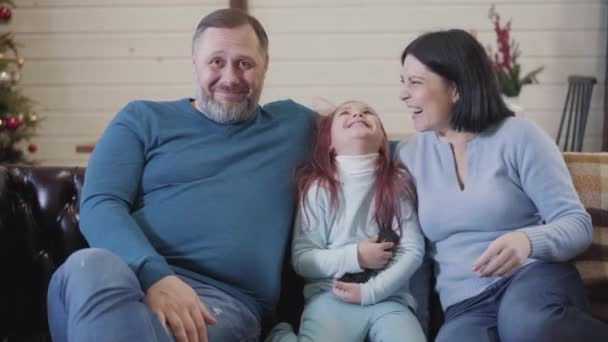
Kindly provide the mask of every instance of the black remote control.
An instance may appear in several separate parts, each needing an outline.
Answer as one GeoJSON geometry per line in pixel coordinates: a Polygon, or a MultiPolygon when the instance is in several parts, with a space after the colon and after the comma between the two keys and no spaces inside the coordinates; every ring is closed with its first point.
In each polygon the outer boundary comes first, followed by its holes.
{"type": "MultiPolygon", "coordinates": [[[[344,282],[351,283],[365,283],[379,272],[377,270],[367,269],[362,272],[356,273],[347,273],[337,280],[344,282]]],[[[400,238],[398,234],[393,230],[389,228],[385,228],[380,230],[377,241],[378,243],[383,242],[393,242],[396,246],[399,242],[400,238]]],[[[393,248],[386,250],[389,251],[394,250],[394,246],[393,248]]]]}

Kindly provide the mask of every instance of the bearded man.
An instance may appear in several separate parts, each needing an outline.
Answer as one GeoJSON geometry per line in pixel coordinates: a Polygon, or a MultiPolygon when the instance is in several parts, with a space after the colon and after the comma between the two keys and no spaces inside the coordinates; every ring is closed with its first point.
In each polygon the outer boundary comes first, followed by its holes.
{"type": "Polygon", "coordinates": [[[260,336],[260,321],[276,305],[279,294],[282,264],[294,214],[292,175],[295,167],[307,158],[315,115],[308,109],[291,101],[273,102],[262,107],[258,104],[269,62],[267,34],[258,20],[241,11],[226,9],[213,12],[201,20],[193,37],[192,56],[195,89],[194,97],[167,102],[133,101],[116,115],[99,140],[90,159],[81,196],[80,229],[91,247],[72,254],[52,277],[48,292],[48,315],[53,341],[257,341],[260,336]]]}

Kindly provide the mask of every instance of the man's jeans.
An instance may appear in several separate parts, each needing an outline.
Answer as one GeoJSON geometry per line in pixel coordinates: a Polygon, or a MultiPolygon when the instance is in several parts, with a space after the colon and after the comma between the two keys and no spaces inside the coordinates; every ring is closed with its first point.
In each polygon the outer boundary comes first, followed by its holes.
{"type": "MultiPolygon", "coordinates": [[[[170,342],[175,340],[172,334],[168,334],[150,308],[143,302],[145,296],[135,275],[125,262],[107,250],[90,248],[75,252],[53,275],[48,290],[48,318],[53,342],[75,341],[131,342],[135,341],[150,342],[170,342]]],[[[258,341],[260,333],[260,323],[250,310],[241,302],[220,290],[186,277],[178,276],[195,290],[201,300],[217,321],[216,325],[207,327],[209,342],[225,342],[258,341]]]]}
{"type": "Polygon", "coordinates": [[[495,283],[479,295],[448,307],[444,324],[439,332],[436,342],[466,341],[471,342],[567,342],[576,341],[595,342],[608,341],[608,324],[592,318],[589,313],[589,305],[581,279],[575,268],[567,263],[554,263],[534,262],[523,267],[514,274],[495,283]]]}

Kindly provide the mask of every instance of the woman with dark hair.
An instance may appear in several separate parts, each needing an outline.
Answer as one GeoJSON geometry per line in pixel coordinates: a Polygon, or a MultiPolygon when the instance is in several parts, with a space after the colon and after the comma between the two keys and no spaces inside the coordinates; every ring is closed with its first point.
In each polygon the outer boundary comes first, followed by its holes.
{"type": "Polygon", "coordinates": [[[445,314],[445,322],[438,335],[437,341],[607,341],[608,325],[592,318],[582,282],[575,268],[567,262],[588,247],[592,239],[591,220],[578,198],[560,151],[548,135],[531,122],[514,116],[504,103],[498,90],[489,59],[483,48],[473,36],[462,29],[426,33],[409,44],[403,52],[400,96],[411,112],[417,135],[399,146],[398,156],[412,173],[419,197],[418,213],[422,230],[429,242],[428,256],[434,261],[437,291],[445,314]]]}
{"type": "Polygon", "coordinates": [[[409,173],[390,158],[388,139],[377,113],[365,103],[350,101],[341,105],[330,115],[320,118],[316,140],[311,161],[298,170],[296,180],[299,196],[299,208],[295,223],[292,258],[294,270],[305,279],[304,297],[306,301],[298,337],[287,323],[279,323],[265,341],[330,341],[334,342],[393,341],[425,341],[424,334],[413,312],[416,304],[409,290],[409,278],[419,268],[424,252],[424,243],[415,213],[416,195],[409,173]]]}

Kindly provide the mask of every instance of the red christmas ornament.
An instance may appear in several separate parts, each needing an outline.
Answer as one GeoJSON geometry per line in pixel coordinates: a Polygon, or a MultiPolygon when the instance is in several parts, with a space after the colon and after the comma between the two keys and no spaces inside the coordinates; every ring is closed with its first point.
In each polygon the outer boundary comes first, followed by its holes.
{"type": "Polygon", "coordinates": [[[12,130],[16,130],[21,124],[18,119],[17,117],[12,116],[7,119],[6,120],[6,125],[7,129],[12,130]]]}
{"type": "Polygon", "coordinates": [[[7,7],[0,7],[0,19],[6,21],[10,20],[11,16],[12,16],[12,12],[11,8],[7,7]]]}
{"type": "Polygon", "coordinates": [[[33,144],[29,144],[28,147],[28,151],[31,153],[35,153],[38,149],[37,145],[33,144]]]}

